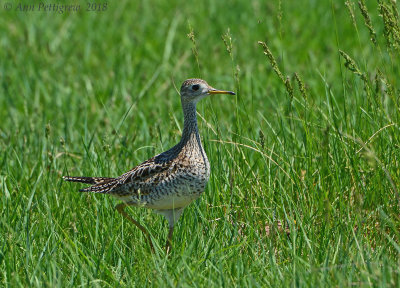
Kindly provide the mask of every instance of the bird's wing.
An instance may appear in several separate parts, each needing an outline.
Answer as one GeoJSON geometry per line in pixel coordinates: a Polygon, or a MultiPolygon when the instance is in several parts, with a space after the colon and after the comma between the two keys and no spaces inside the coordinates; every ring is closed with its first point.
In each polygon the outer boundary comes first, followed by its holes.
{"type": "MultiPolygon", "coordinates": [[[[125,187],[129,187],[129,194],[136,190],[138,190],[151,178],[158,178],[157,176],[162,174],[165,171],[171,168],[171,161],[159,163],[155,163],[155,157],[153,157],[120,176],[121,177],[114,178],[113,180],[101,183],[82,189],[79,191],[86,192],[104,193],[109,194],[124,195],[125,187]]],[[[139,192],[144,196],[144,191],[139,192]]]]}
{"type": "Polygon", "coordinates": [[[171,161],[159,163],[155,163],[155,157],[153,157],[120,176],[116,179],[119,179],[121,184],[138,183],[143,182],[154,176],[159,174],[169,169],[171,165],[171,161]]]}

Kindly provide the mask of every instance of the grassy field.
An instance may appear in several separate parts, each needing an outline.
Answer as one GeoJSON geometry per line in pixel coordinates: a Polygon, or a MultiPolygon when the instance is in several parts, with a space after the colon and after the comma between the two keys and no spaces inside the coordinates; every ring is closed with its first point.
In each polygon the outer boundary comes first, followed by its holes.
{"type": "Polygon", "coordinates": [[[81,12],[38,12],[38,1],[11,1],[11,11],[2,0],[0,11],[0,286],[7,287],[158,287],[351,287],[400,287],[400,132],[400,47],[399,4],[389,0],[356,2],[302,0],[296,1],[207,1],[195,4],[185,0],[172,5],[165,1],[110,1],[98,11],[86,11],[87,2],[80,2],[81,12]],[[222,96],[205,99],[198,105],[200,134],[212,168],[210,181],[203,196],[188,207],[175,230],[173,252],[168,259],[163,250],[168,225],[162,217],[144,209],[127,209],[151,231],[157,252],[153,254],[140,231],[113,210],[118,201],[106,195],[83,194],[76,191],[83,186],[62,182],[61,175],[116,176],[179,142],[183,120],[177,88],[186,78],[201,77],[217,88],[237,91],[237,96],[222,96]],[[287,223],[290,234],[276,232],[277,220],[287,223]],[[18,3],[36,5],[33,11],[19,11],[18,3]]]}

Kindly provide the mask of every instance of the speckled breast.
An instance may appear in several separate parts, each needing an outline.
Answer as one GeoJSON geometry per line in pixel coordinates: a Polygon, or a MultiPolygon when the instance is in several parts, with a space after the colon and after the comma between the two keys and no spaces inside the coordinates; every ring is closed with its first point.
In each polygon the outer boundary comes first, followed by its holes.
{"type": "Polygon", "coordinates": [[[204,191],[210,175],[210,166],[207,157],[188,157],[172,163],[167,171],[157,176],[157,178],[149,179],[149,185],[143,185],[140,189],[139,195],[129,197],[129,199],[123,199],[131,205],[143,206],[149,208],[161,210],[168,209],[175,209],[184,207],[188,205],[194,200],[198,198],[204,191]]]}

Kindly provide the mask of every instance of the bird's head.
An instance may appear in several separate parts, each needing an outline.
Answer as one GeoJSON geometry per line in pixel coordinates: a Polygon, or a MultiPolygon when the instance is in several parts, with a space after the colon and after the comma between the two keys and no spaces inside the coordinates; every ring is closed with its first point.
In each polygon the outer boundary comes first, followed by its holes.
{"type": "Polygon", "coordinates": [[[212,87],[205,81],[201,79],[189,79],[185,81],[184,81],[181,87],[180,93],[181,95],[182,101],[196,103],[203,98],[210,95],[215,94],[226,94],[235,95],[235,93],[231,91],[219,90],[212,87]]]}

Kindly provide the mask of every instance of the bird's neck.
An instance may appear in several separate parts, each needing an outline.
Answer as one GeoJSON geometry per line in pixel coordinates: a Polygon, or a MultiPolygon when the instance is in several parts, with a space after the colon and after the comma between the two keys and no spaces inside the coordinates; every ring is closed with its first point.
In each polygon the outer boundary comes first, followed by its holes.
{"type": "Polygon", "coordinates": [[[182,101],[182,106],[184,117],[184,126],[181,139],[179,143],[167,151],[158,155],[156,158],[156,161],[165,162],[171,161],[171,159],[174,159],[183,153],[186,157],[202,157],[204,163],[208,163],[207,157],[201,143],[200,137],[198,131],[197,120],[196,107],[196,103],[182,101]]]}
{"type": "Polygon", "coordinates": [[[192,147],[194,148],[198,148],[202,149],[201,143],[198,131],[197,120],[196,107],[196,103],[190,102],[182,102],[182,106],[184,117],[184,126],[182,136],[180,143],[181,146],[194,145],[198,147],[192,147]]]}

